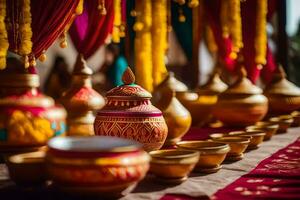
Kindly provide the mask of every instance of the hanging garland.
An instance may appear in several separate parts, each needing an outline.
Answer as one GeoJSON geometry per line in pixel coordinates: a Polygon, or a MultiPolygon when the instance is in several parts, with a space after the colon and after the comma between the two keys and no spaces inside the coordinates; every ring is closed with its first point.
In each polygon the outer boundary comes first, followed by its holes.
{"type": "Polygon", "coordinates": [[[205,30],[205,35],[206,45],[209,51],[213,56],[214,57],[215,57],[218,51],[218,47],[214,37],[213,32],[210,26],[208,25],[206,25],[205,30]]]}
{"type": "Polygon", "coordinates": [[[115,43],[119,43],[120,41],[120,34],[121,18],[121,0],[114,0],[114,23],[112,35],[112,41],[115,43]]]}
{"type": "Polygon", "coordinates": [[[242,26],[241,17],[240,4],[240,0],[230,0],[229,3],[229,8],[230,12],[229,19],[230,28],[229,28],[232,41],[233,45],[233,51],[237,53],[239,52],[240,48],[244,47],[243,46],[242,37],[242,26]]]}
{"type": "Polygon", "coordinates": [[[267,0],[257,0],[257,4],[256,25],[255,44],[255,50],[256,54],[255,57],[255,61],[261,68],[261,65],[265,65],[266,63],[267,42],[267,34],[266,30],[267,20],[267,10],[268,12],[267,4],[267,0]]]}
{"type": "Polygon", "coordinates": [[[167,0],[153,0],[152,3],[152,17],[153,15],[152,21],[153,19],[152,26],[152,48],[153,70],[153,75],[154,86],[158,85],[165,77],[167,74],[167,70],[165,65],[164,58],[167,47],[167,0]]]}
{"type": "Polygon", "coordinates": [[[7,52],[9,45],[7,36],[7,32],[5,23],[6,11],[6,0],[0,0],[0,70],[5,68],[6,66],[6,58],[7,52]]]}
{"type": "MultiPolygon", "coordinates": [[[[29,59],[28,57],[29,55],[32,51],[32,40],[31,42],[32,34],[31,24],[32,18],[31,20],[30,4],[30,0],[23,0],[22,13],[21,21],[19,30],[21,35],[21,41],[20,46],[18,51],[20,55],[24,56],[25,58],[25,68],[28,68],[30,64],[29,63],[29,59]]],[[[35,62],[31,63],[34,64],[34,63],[35,62]]]]}
{"type": "Polygon", "coordinates": [[[151,1],[147,0],[136,0],[135,3],[136,9],[135,7],[136,15],[136,21],[133,27],[134,31],[136,31],[135,44],[135,70],[137,79],[137,83],[152,93],[153,88],[152,67],[152,50],[151,27],[152,23],[151,8],[151,1]]]}

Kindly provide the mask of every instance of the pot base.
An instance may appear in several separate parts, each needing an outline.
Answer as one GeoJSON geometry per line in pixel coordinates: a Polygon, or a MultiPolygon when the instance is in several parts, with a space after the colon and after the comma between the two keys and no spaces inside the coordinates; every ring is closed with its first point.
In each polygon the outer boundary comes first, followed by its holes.
{"type": "Polygon", "coordinates": [[[227,155],[226,159],[224,160],[227,161],[237,161],[243,159],[244,155],[245,154],[241,154],[239,155],[227,155]]]}

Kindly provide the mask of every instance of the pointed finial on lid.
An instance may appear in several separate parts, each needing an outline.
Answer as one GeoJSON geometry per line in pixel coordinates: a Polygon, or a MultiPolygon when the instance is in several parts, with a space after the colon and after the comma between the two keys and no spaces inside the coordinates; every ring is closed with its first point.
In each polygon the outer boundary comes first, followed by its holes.
{"type": "Polygon", "coordinates": [[[285,70],[284,69],[282,65],[280,64],[279,64],[277,69],[277,73],[280,78],[285,78],[286,76],[285,70]]]}
{"type": "Polygon", "coordinates": [[[73,74],[84,75],[92,75],[93,73],[92,69],[90,69],[87,65],[85,60],[83,54],[79,54],[77,57],[77,59],[74,67],[73,74]]]}
{"type": "Polygon", "coordinates": [[[247,77],[247,72],[244,66],[241,66],[240,69],[239,73],[240,77],[244,77],[242,78],[247,77]]]}
{"type": "Polygon", "coordinates": [[[126,85],[133,84],[135,81],[135,76],[131,69],[129,68],[131,67],[127,67],[127,68],[123,74],[122,79],[123,83],[126,85]]]}

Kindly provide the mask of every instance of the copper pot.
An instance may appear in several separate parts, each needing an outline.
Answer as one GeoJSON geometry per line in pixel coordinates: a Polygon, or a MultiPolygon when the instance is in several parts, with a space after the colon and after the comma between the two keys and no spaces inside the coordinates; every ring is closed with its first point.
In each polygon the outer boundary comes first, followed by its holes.
{"type": "Polygon", "coordinates": [[[94,124],[95,135],[101,135],[114,136],[132,139],[142,143],[145,150],[148,151],[160,149],[165,141],[168,133],[168,129],[162,113],[159,109],[152,105],[150,100],[152,95],[140,86],[134,84],[135,78],[129,67],[123,74],[123,79],[124,85],[116,87],[109,91],[106,96],[107,100],[106,104],[102,109],[98,111],[94,124]]]}
{"type": "Polygon", "coordinates": [[[251,83],[249,79],[246,78],[246,72],[244,68],[241,68],[240,74],[240,78],[223,93],[219,95],[218,101],[214,108],[213,112],[215,117],[224,123],[231,126],[246,126],[254,124],[262,119],[266,115],[268,107],[268,101],[266,97],[262,94],[262,90],[256,86],[251,83]]]}
{"type": "Polygon", "coordinates": [[[270,84],[265,87],[264,93],[267,97],[269,101],[269,115],[273,116],[278,115],[285,114],[289,114],[294,111],[299,109],[300,107],[300,88],[298,87],[294,84],[286,79],[286,75],[282,67],[280,65],[277,71],[274,75],[272,80],[270,84]]]}

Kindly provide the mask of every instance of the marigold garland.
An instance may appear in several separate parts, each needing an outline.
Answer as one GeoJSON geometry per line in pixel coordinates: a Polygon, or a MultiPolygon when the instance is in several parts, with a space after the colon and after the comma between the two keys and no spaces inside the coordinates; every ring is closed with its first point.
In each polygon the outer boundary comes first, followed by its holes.
{"type": "Polygon", "coordinates": [[[116,43],[119,43],[120,41],[120,34],[121,18],[121,0],[114,0],[114,23],[112,35],[112,41],[116,43]]]}
{"type": "Polygon", "coordinates": [[[229,23],[228,14],[229,4],[229,0],[223,0],[225,1],[221,1],[221,7],[220,18],[222,29],[222,36],[225,38],[229,37],[229,26],[228,28],[229,23]]]}
{"type": "Polygon", "coordinates": [[[257,9],[256,18],[256,25],[255,44],[255,51],[256,53],[255,58],[255,62],[258,64],[262,64],[262,65],[266,64],[266,60],[267,42],[267,34],[266,30],[267,20],[267,0],[257,0],[257,6],[256,11],[257,9]]]}
{"type": "MultiPolygon", "coordinates": [[[[31,24],[32,18],[31,20],[30,4],[30,0],[23,0],[22,15],[22,19],[20,25],[19,31],[21,35],[21,40],[19,48],[19,54],[25,56],[29,55],[32,51],[32,40],[31,42],[32,34],[31,24]]],[[[28,65],[29,67],[28,63],[25,63],[26,68],[28,65]]]]}
{"type": "Polygon", "coordinates": [[[229,29],[233,44],[233,51],[235,52],[239,52],[240,48],[242,48],[243,44],[242,39],[242,28],[241,15],[240,4],[240,0],[230,0],[229,3],[229,8],[230,12],[229,19],[229,29]]]}
{"type": "Polygon", "coordinates": [[[152,67],[152,53],[151,46],[152,48],[151,31],[152,18],[151,13],[151,0],[136,0],[135,3],[137,15],[135,24],[134,25],[134,30],[136,31],[135,44],[135,68],[136,78],[137,78],[136,82],[149,91],[152,92],[153,88],[152,67]]]}
{"type": "Polygon", "coordinates": [[[83,2],[84,4],[83,0],[79,0],[78,4],[76,8],[75,13],[77,15],[81,15],[83,11],[83,2]]]}
{"type": "Polygon", "coordinates": [[[5,23],[6,11],[6,0],[0,0],[0,69],[4,69],[6,66],[6,58],[7,52],[9,45],[7,36],[7,32],[5,23]]]}
{"type": "Polygon", "coordinates": [[[167,75],[167,71],[164,60],[165,53],[167,46],[167,0],[153,0],[152,3],[152,37],[152,52],[153,68],[153,72],[152,77],[153,75],[154,86],[158,85],[165,77],[167,75]]]}
{"type": "Polygon", "coordinates": [[[217,51],[218,51],[218,47],[215,40],[212,29],[211,28],[208,24],[205,28],[205,33],[206,45],[209,51],[212,55],[216,55],[217,51]]]}

